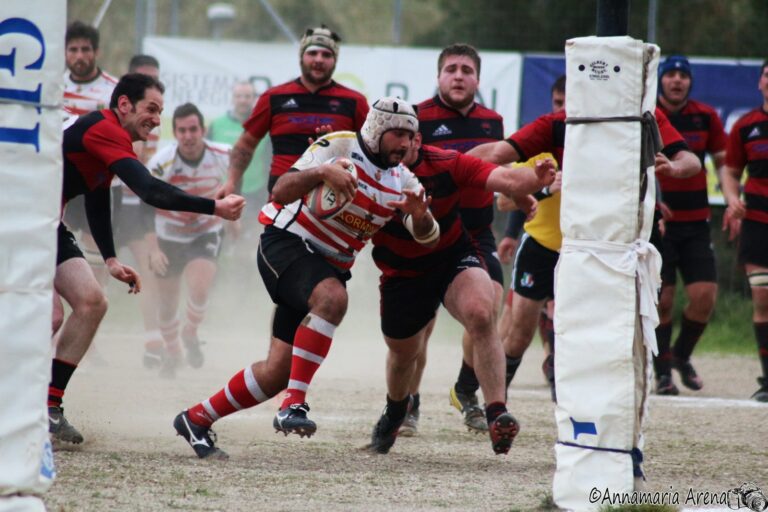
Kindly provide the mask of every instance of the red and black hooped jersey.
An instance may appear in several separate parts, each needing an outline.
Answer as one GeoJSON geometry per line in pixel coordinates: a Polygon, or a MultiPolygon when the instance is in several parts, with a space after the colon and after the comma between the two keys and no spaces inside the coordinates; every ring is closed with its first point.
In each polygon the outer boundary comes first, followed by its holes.
{"type": "MultiPolygon", "coordinates": [[[[498,113],[477,103],[473,105],[466,115],[447,105],[437,96],[418,104],[418,116],[423,143],[446,149],[465,153],[480,144],[502,140],[504,139],[503,118],[498,113]]],[[[468,189],[463,192],[459,204],[462,221],[471,234],[486,228],[493,222],[493,194],[482,189],[468,189]]]]}
{"type": "Polygon", "coordinates": [[[746,165],[748,176],[744,189],[746,204],[746,218],[759,222],[768,223],[768,112],[759,108],[746,114],[735,123],[730,132],[728,139],[726,159],[726,165],[738,169],[743,169],[746,165]]]}
{"type": "Polygon", "coordinates": [[[269,132],[273,148],[273,156],[267,191],[271,191],[278,177],[285,173],[309,146],[308,139],[317,137],[315,129],[323,125],[331,125],[334,131],[358,131],[362,126],[368,112],[368,103],[363,95],[333,81],[328,85],[312,93],[301,83],[300,78],[269,89],[260,96],[249,119],[244,124],[244,128],[255,137],[261,139],[269,132]]]}
{"type": "Polygon", "coordinates": [[[415,241],[399,219],[395,217],[373,236],[373,259],[385,277],[416,277],[431,269],[435,268],[446,259],[446,255],[456,244],[469,243],[469,239],[459,216],[459,194],[463,194],[470,188],[485,190],[485,186],[489,176],[496,166],[473,157],[456,152],[429,146],[423,146],[418,160],[410,168],[432,198],[430,209],[440,226],[440,239],[436,247],[428,248],[415,241]]]}
{"type": "Polygon", "coordinates": [[[673,217],[668,221],[675,222],[703,221],[710,219],[710,212],[707,191],[706,169],[704,167],[704,159],[707,152],[713,154],[725,150],[727,139],[721,120],[712,107],[694,100],[689,100],[679,112],[671,113],[659,103],[658,108],[666,114],[670,122],[684,138],[690,150],[698,156],[702,165],[701,170],[693,176],[682,179],[659,175],[658,179],[661,187],[663,200],[672,211],[673,217]]]}
{"type": "Polygon", "coordinates": [[[92,112],[81,117],[64,132],[62,148],[63,152],[64,170],[62,196],[62,206],[74,197],[99,188],[109,188],[114,175],[108,167],[118,161],[126,158],[137,159],[130,136],[120,123],[115,113],[109,109],[92,112]]]}

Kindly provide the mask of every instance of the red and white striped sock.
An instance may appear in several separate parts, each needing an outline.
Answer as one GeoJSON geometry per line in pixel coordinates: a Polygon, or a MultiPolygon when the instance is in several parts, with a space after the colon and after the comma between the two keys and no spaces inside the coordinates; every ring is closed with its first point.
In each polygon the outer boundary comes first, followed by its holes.
{"type": "Polygon", "coordinates": [[[256,380],[250,365],[233,376],[225,387],[209,398],[188,409],[188,415],[194,423],[202,426],[209,427],[220,418],[240,410],[252,407],[267,400],[272,397],[266,395],[256,380]]]}
{"type": "Polygon", "coordinates": [[[197,333],[198,328],[204,319],[207,308],[207,301],[201,305],[196,303],[189,297],[186,304],[186,323],[184,327],[185,333],[197,333]]]}
{"type": "Polygon", "coordinates": [[[329,351],[336,326],[314,314],[310,313],[307,318],[297,330],[294,339],[292,355],[292,362],[289,382],[286,391],[285,398],[280,408],[281,410],[293,404],[305,403],[307,390],[315,373],[322,363],[329,351]]]}
{"type": "Polygon", "coordinates": [[[174,318],[169,321],[160,320],[160,331],[165,344],[166,351],[170,354],[176,355],[181,354],[181,347],[179,337],[179,326],[180,324],[178,318],[174,318]]]}

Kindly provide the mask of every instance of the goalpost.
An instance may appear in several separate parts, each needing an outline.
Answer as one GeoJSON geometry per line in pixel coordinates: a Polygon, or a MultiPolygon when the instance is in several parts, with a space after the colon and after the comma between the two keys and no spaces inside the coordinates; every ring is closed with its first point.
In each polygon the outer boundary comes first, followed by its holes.
{"type": "Polygon", "coordinates": [[[0,5],[0,182],[3,188],[0,217],[0,510],[29,511],[46,510],[39,496],[51,486],[55,473],[49,436],[46,402],[52,355],[51,337],[52,291],[56,251],[56,230],[60,213],[62,172],[61,159],[62,118],[60,107],[63,92],[64,40],[67,2],[39,0],[4,0],[0,5]]]}

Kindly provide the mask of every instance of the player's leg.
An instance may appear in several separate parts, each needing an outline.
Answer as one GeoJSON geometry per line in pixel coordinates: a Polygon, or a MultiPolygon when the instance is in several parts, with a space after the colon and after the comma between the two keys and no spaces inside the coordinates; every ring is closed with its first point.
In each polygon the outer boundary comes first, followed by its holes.
{"type": "Polygon", "coordinates": [[[138,298],[144,326],[144,345],[145,349],[144,364],[149,368],[159,366],[164,350],[164,342],[160,331],[157,311],[158,305],[158,286],[156,276],[149,267],[149,244],[140,236],[127,243],[128,247],[133,256],[142,279],[142,290],[138,298]]]}
{"type": "Polygon", "coordinates": [[[210,292],[213,286],[217,272],[217,264],[215,260],[204,258],[195,258],[186,265],[184,272],[187,293],[185,321],[181,331],[181,337],[186,353],[187,361],[192,368],[200,368],[203,364],[204,358],[201,348],[201,342],[198,336],[198,329],[206,314],[210,292]]]}
{"type": "Polygon", "coordinates": [[[411,406],[399,431],[398,435],[404,437],[412,437],[417,434],[420,415],[420,394],[419,390],[424,371],[426,366],[428,350],[428,343],[436,321],[436,317],[434,317],[427,326],[424,335],[424,339],[416,359],[416,366],[411,380],[409,393],[412,399],[411,406]]]}
{"type": "Polygon", "coordinates": [[[56,273],[54,279],[54,290],[70,305],[72,312],[64,321],[58,332],[58,340],[52,365],[52,375],[48,393],[49,428],[55,439],[67,442],[78,443],[83,442],[83,436],[64,418],[62,404],[65,391],[69,381],[90,345],[107,308],[107,301],[102,289],[79,250],[71,233],[60,225],[56,273]]]}
{"type": "Polygon", "coordinates": [[[496,306],[494,290],[491,280],[486,271],[477,267],[470,267],[459,272],[453,279],[444,296],[444,306],[465,327],[473,343],[474,365],[486,403],[486,417],[494,452],[498,454],[506,454],[519,430],[519,424],[506,408],[506,395],[504,385],[504,354],[496,326],[496,306]]]}
{"type": "Polygon", "coordinates": [[[703,381],[698,375],[690,361],[691,356],[708,323],[714,309],[717,295],[717,278],[715,257],[710,238],[709,223],[701,222],[685,226],[685,236],[681,245],[679,266],[685,287],[688,302],[683,311],[679,333],[673,348],[673,366],[679,373],[683,384],[690,389],[697,390],[703,388],[703,381]]]}
{"type": "Polygon", "coordinates": [[[309,408],[306,402],[306,394],[313,377],[329,351],[335,330],[346,312],[348,299],[344,283],[351,275],[334,267],[318,254],[309,250],[305,242],[297,236],[279,229],[267,227],[262,235],[257,260],[260,273],[274,303],[296,310],[309,312],[297,328],[293,341],[291,370],[285,398],[273,423],[276,429],[287,434],[291,432],[311,436],[316,430],[316,424],[306,417],[309,408]]]}
{"type": "Polygon", "coordinates": [[[742,223],[742,229],[739,248],[739,262],[744,264],[752,295],[753,307],[753,326],[757,343],[758,353],[763,375],[758,378],[759,389],[751,396],[756,400],[762,402],[768,402],[768,224],[744,219],[742,223]]]}
{"type": "Polygon", "coordinates": [[[678,395],[679,391],[672,378],[672,369],[673,355],[671,349],[671,343],[673,328],[673,312],[677,273],[680,259],[679,250],[680,240],[674,226],[670,232],[669,226],[663,237],[658,233],[654,233],[651,240],[663,256],[661,273],[662,287],[659,297],[658,311],[659,317],[659,324],[656,329],[658,352],[653,361],[656,380],[655,393],[661,395],[678,395]]]}
{"type": "Polygon", "coordinates": [[[433,327],[442,292],[445,273],[442,268],[414,278],[386,278],[380,286],[381,301],[381,329],[388,347],[385,370],[387,388],[386,403],[382,414],[374,427],[368,448],[372,451],[385,454],[391,449],[412,405],[411,393],[415,377],[418,372],[420,357],[425,356],[427,339],[433,327]]]}
{"type": "Polygon", "coordinates": [[[181,286],[181,273],[174,261],[169,258],[169,264],[166,274],[162,276],[157,276],[158,306],[157,311],[159,327],[164,343],[163,357],[160,368],[160,376],[166,378],[173,378],[181,365],[183,355],[180,340],[180,323],[178,317],[178,307],[180,302],[181,286]]]}

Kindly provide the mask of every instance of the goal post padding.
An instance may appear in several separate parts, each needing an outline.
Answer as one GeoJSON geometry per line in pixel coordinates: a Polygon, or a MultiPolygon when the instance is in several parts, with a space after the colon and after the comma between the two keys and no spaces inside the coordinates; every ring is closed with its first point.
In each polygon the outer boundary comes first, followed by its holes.
{"type": "Polygon", "coordinates": [[[591,37],[573,39],[566,42],[566,132],[563,163],[563,186],[561,220],[564,242],[556,271],[555,310],[556,351],[555,360],[558,441],[555,447],[557,465],[553,485],[553,498],[560,508],[574,510],[597,509],[601,504],[589,504],[589,490],[632,491],[641,482],[642,428],[650,375],[648,362],[651,347],[655,347],[656,295],[659,280],[660,256],[649,244],[655,201],[655,184],[653,173],[652,148],[643,155],[643,141],[655,120],[646,116],[646,123],[640,122],[644,112],[654,113],[659,48],[625,36],[605,38],[591,37]]]}
{"type": "Polygon", "coordinates": [[[48,431],[46,400],[52,357],[51,328],[53,279],[55,270],[56,235],[61,203],[62,164],[61,159],[62,116],[60,110],[63,91],[64,37],[66,18],[66,2],[52,2],[45,0],[4,0],[0,9],[0,160],[0,179],[3,189],[0,205],[0,378],[0,510],[43,510],[42,502],[36,496],[49,488],[55,475],[48,431]]]}

